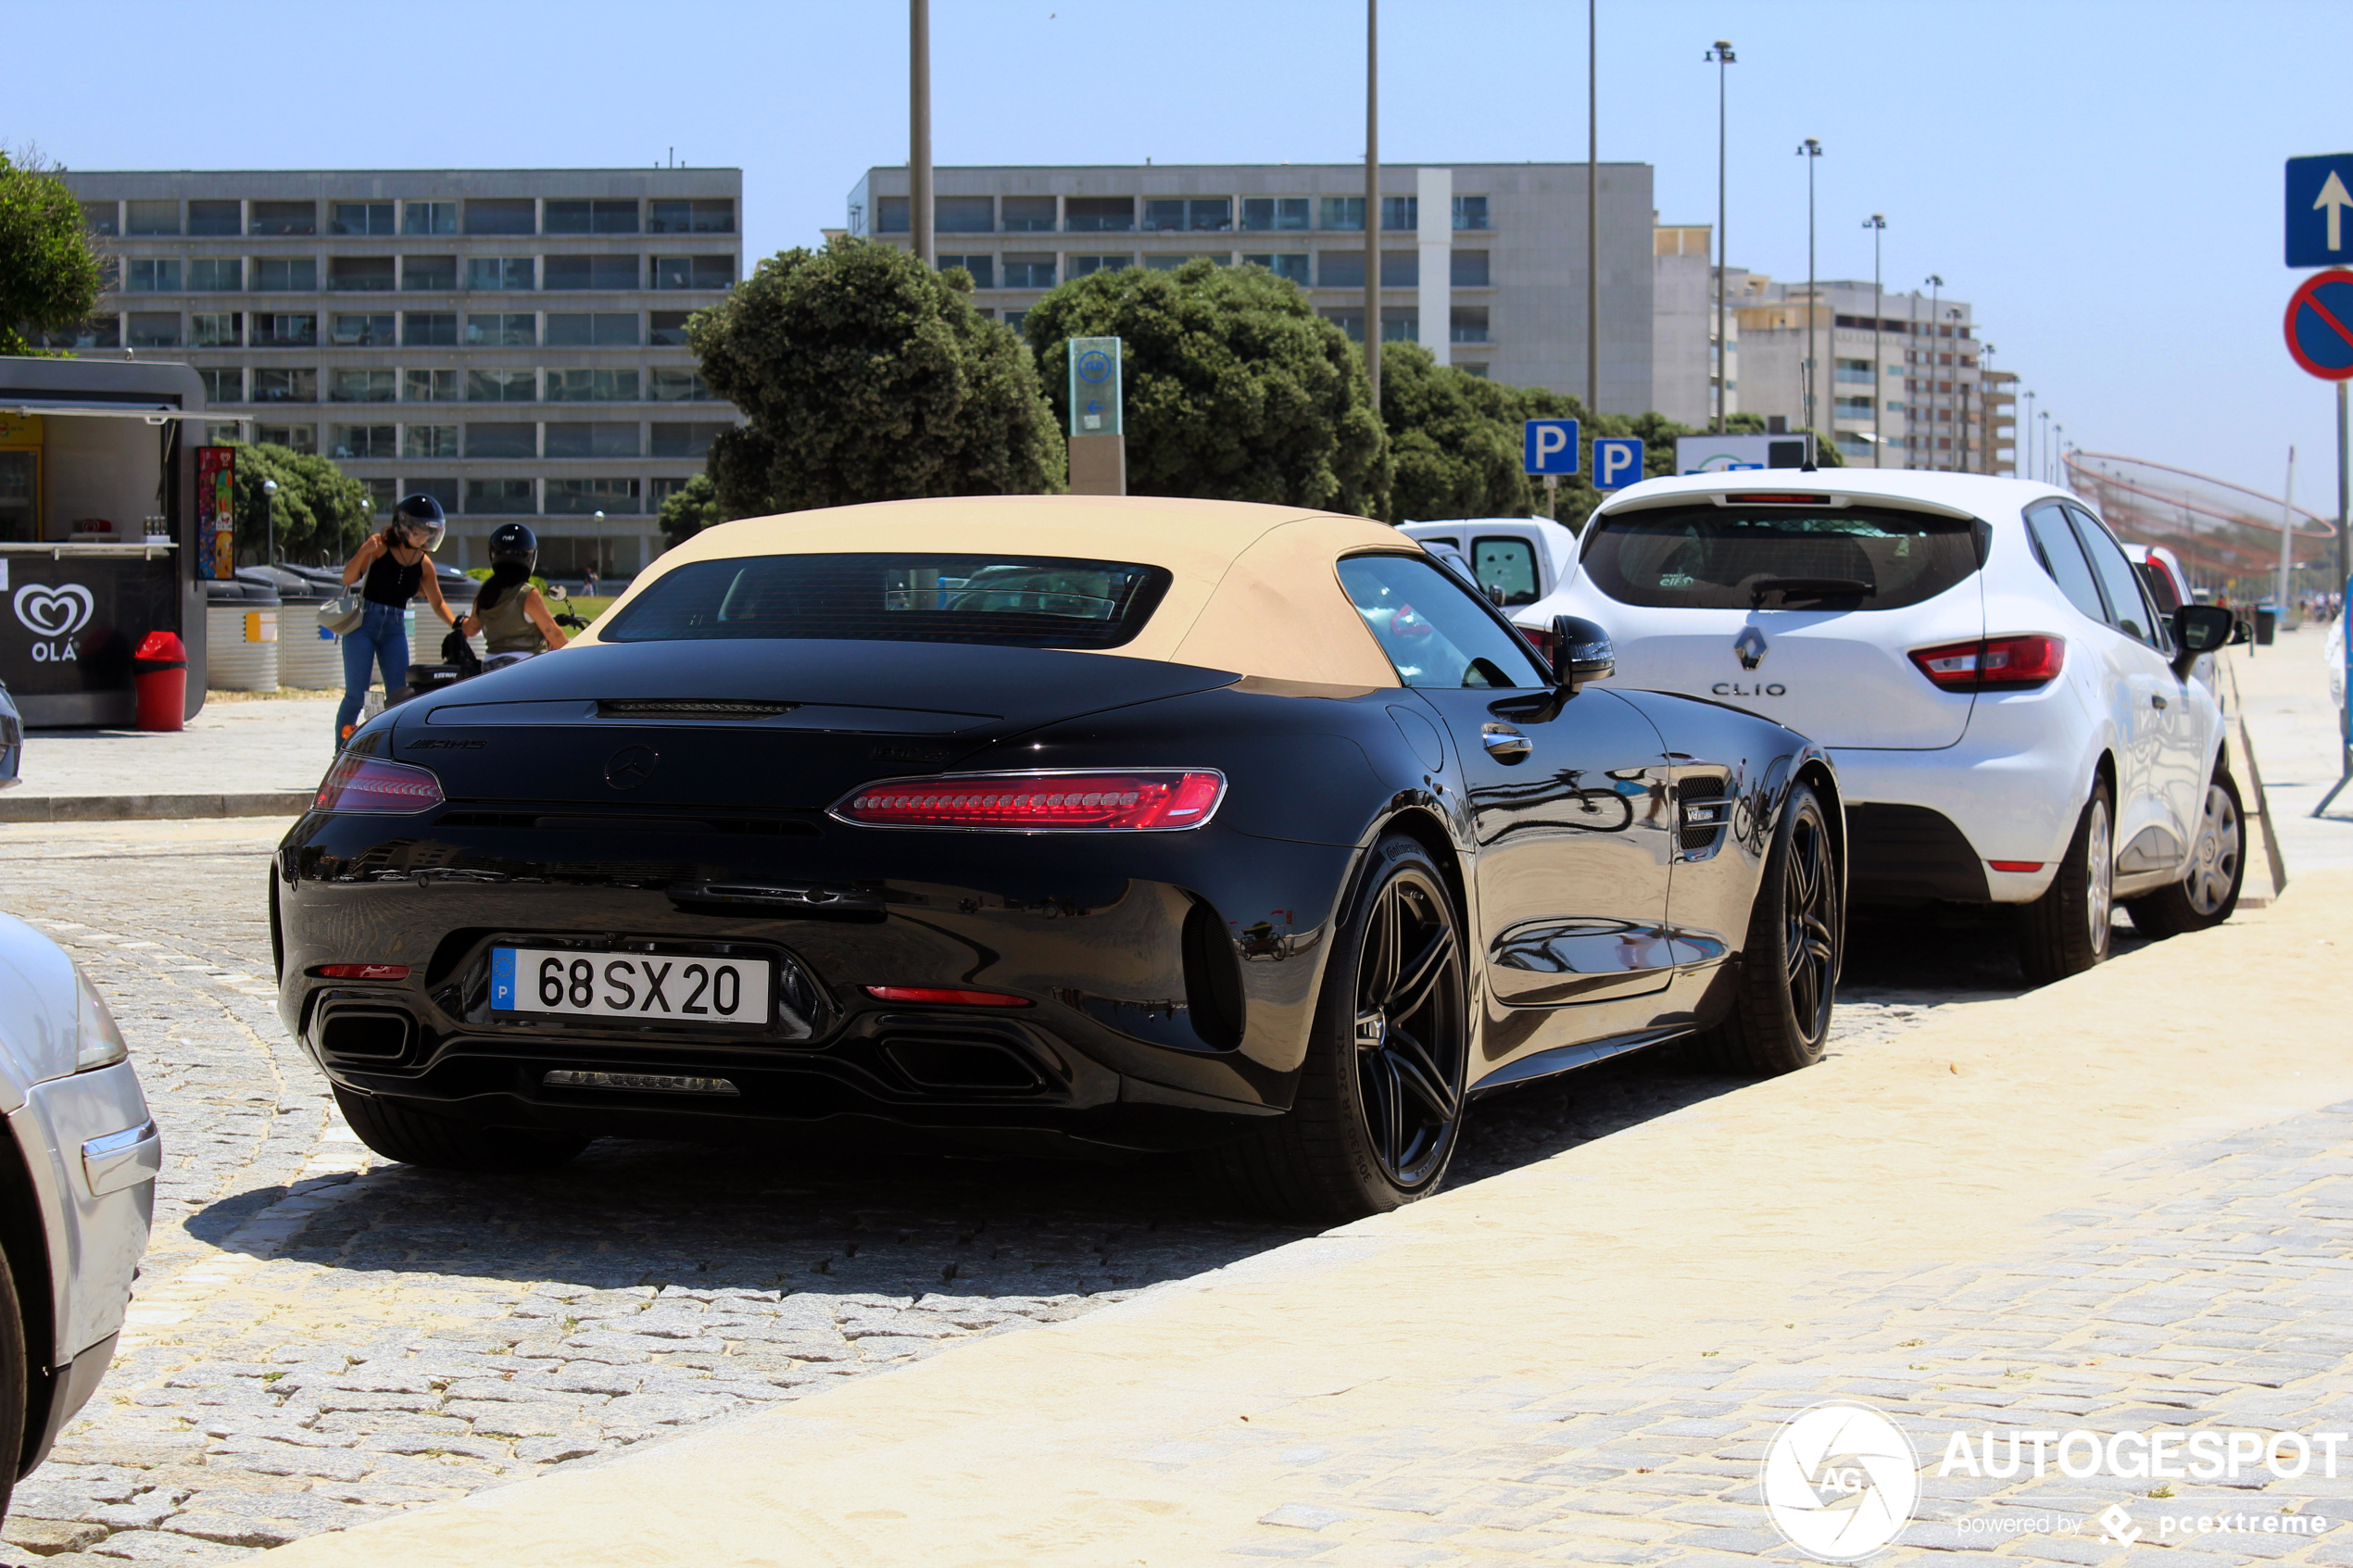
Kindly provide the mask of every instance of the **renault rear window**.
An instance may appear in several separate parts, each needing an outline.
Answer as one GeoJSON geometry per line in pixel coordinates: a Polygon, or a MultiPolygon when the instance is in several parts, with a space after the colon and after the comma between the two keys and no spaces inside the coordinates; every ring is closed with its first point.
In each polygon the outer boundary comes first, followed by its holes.
{"type": "Polygon", "coordinates": [[[1581,561],[1588,579],[1605,596],[1629,605],[1657,608],[1889,609],[1917,605],[1967,580],[1982,564],[1975,522],[1891,507],[1734,504],[1640,509],[1596,519],[1589,529],[1581,561]]]}
{"type": "Polygon", "coordinates": [[[697,561],[658,578],[598,630],[601,642],[758,639],[909,640],[1102,650],[1126,644],[1141,632],[1172,580],[1163,568],[1111,561],[982,554],[875,553],[763,556],[697,561]]]}

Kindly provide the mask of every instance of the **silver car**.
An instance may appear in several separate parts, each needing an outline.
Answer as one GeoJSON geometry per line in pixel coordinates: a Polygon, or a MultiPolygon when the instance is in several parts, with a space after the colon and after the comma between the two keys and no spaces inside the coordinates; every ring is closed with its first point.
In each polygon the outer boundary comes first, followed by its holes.
{"type": "Polygon", "coordinates": [[[0,1151],[0,1432],[17,1431],[18,1466],[0,1468],[0,1511],[15,1480],[44,1459],[60,1430],[89,1399],[112,1359],[135,1273],[148,1239],[162,1146],[122,1036],[96,988],[56,943],[12,917],[0,915],[0,1110],[6,1117],[10,1144],[0,1151]]]}

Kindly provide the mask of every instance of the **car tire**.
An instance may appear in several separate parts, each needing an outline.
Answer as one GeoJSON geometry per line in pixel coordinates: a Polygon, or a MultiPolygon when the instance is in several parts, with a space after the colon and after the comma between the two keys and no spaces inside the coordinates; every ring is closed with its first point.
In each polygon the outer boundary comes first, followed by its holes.
{"type": "Polygon", "coordinates": [[[1761,1078],[1796,1071],[1821,1060],[1843,961],[1844,935],[1844,883],[1839,847],[1819,794],[1801,781],[1789,792],[1761,877],[1738,971],[1732,1007],[1725,1018],[1696,1039],[1698,1058],[1718,1070],[1761,1078]]]}
{"type": "Polygon", "coordinates": [[[2209,783],[2198,834],[2188,871],[2181,881],[2123,904],[2136,930],[2158,940],[2206,929],[2226,922],[2235,910],[2246,871],[2246,830],[2240,794],[2233,777],[2220,769],[2209,783]]]}
{"type": "Polygon", "coordinates": [[[2019,954],[2028,986],[2036,988],[2086,971],[2106,960],[2110,949],[2114,866],[2113,804],[2108,784],[2097,781],[2053,882],[2043,896],[2020,909],[2019,925],[2019,954]]]}
{"type": "Polygon", "coordinates": [[[1345,1221],[1391,1210],[1439,1189],[1457,1144],[1466,1107],[1465,1074],[1470,1053],[1470,1001],[1463,921],[1439,864],[1417,840],[1396,834],[1377,845],[1337,932],[1315,1010],[1309,1047],[1290,1111],[1255,1128],[1250,1136],[1207,1152],[1213,1167],[1238,1197],[1256,1210],[1306,1222],[1345,1221]]]}
{"type": "Polygon", "coordinates": [[[333,1096],[346,1122],[371,1149],[389,1160],[427,1168],[468,1172],[515,1173],[549,1169],[571,1161],[587,1146],[586,1137],[545,1130],[484,1126],[439,1117],[336,1085],[333,1096]]]}
{"type": "Polygon", "coordinates": [[[23,1455],[31,1449],[43,1434],[36,1423],[45,1424],[47,1410],[36,1411],[30,1407],[29,1361],[22,1310],[18,1286],[4,1252],[0,1252],[0,1431],[17,1433],[19,1449],[6,1464],[0,1466],[0,1517],[6,1516],[23,1455]]]}

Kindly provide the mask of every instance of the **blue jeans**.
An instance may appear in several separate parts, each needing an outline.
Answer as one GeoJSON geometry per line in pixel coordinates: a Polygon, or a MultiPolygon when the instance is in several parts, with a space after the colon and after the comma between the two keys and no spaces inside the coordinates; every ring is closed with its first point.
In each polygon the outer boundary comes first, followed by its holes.
{"type": "Polygon", "coordinates": [[[404,608],[368,601],[359,625],[341,637],[346,688],[335,720],[335,744],[338,750],[344,743],[346,729],[358,721],[371,679],[371,667],[380,666],[387,696],[406,683],[409,658],[404,608]]]}

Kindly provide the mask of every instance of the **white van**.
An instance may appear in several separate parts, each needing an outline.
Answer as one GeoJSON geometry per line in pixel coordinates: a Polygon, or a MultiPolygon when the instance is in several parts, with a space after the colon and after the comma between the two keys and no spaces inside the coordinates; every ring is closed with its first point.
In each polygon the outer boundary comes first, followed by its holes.
{"type": "Polygon", "coordinates": [[[1428,545],[1443,544],[1459,550],[1471,564],[1476,579],[1491,601],[1506,609],[1533,604],[1553,593],[1575,572],[1577,536],[1567,527],[1551,519],[1531,518],[1408,521],[1400,531],[1428,545]]]}

